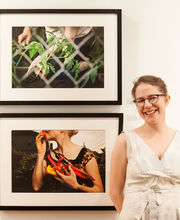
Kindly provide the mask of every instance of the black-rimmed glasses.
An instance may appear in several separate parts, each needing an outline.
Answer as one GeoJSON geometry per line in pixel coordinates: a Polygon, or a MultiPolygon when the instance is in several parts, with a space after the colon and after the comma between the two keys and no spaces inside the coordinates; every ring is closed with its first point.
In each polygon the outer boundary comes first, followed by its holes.
{"type": "Polygon", "coordinates": [[[146,100],[148,100],[149,103],[154,104],[158,102],[159,98],[159,97],[163,96],[167,96],[164,94],[155,94],[151,95],[149,97],[145,98],[138,98],[132,101],[136,104],[136,105],[140,107],[144,105],[146,100]]]}

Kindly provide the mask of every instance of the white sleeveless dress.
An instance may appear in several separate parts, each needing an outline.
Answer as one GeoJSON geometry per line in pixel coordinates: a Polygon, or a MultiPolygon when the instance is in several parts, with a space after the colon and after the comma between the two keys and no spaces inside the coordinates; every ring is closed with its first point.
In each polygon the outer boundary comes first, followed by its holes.
{"type": "Polygon", "coordinates": [[[133,130],[125,132],[127,144],[127,153],[128,161],[126,175],[126,179],[124,191],[124,198],[123,207],[119,217],[120,220],[180,220],[180,132],[177,131],[173,139],[169,145],[164,155],[161,160],[156,156],[140,136],[138,136],[133,130]]]}

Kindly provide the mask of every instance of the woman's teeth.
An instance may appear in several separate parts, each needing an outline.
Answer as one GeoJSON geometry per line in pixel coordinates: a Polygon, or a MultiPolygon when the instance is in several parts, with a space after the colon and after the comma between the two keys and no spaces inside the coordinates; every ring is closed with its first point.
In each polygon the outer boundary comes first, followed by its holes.
{"type": "Polygon", "coordinates": [[[156,111],[157,110],[155,110],[151,111],[145,112],[146,115],[154,114],[156,111]]]}

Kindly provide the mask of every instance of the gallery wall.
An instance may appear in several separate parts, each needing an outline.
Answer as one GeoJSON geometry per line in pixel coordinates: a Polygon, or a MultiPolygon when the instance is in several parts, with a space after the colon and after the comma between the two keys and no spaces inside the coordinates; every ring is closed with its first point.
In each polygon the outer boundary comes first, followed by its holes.
{"type": "MultiPolygon", "coordinates": [[[[35,9],[39,8],[56,9],[54,8],[63,9],[84,9],[122,9],[122,97],[122,106],[34,106],[0,106],[0,112],[17,112],[21,113],[26,112],[87,112],[111,112],[124,113],[124,129],[129,129],[140,125],[142,122],[138,115],[135,107],[132,102],[131,95],[131,89],[133,80],[137,77],[144,74],[154,74],[163,78],[168,86],[171,99],[167,111],[167,123],[176,129],[180,129],[180,119],[179,115],[180,101],[180,67],[179,63],[180,55],[180,17],[179,10],[180,4],[179,0],[110,0],[75,0],[69,0],[39,1],[35,0],[27,1],[18,0],[20,1],[8,0],[1,2],[0,9],[35,9]]],[[[88,220],[92,219],[99,220],[117,220],[118,216],[115,211],[0,211],[0,219],[4,220],[19,219],[17,220],[25,219],[29,220],[44,219],[62,219],[67,220],[71,219],[78,220],[84,219],[88,220]]]]}

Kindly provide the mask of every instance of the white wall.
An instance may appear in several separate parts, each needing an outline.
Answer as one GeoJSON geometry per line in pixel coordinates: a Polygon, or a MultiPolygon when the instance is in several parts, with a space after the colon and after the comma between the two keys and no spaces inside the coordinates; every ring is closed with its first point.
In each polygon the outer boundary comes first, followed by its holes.
{"type": "MultiPolygon", "coordinates": [[[[47,8],[73,8],[94,8],[105,9],[115,8],[122,9],[123,15],[123,54],[122,58],[123,62],[123,106],[47,106],[6,106],[0,107],[0,112],[73,112],[88,112],[123,112],[125,116],[124,124],[124,128],[131,128],[139,125],[141,121],[138,116],[136,110],[131,101],[130,92],[132,85],[132,81],[138,76],[144,74],[156,74],[163,78],[168,85],[171,101],[167,111],[167,120],[168,124],[180,130],[180,119],[179,115],[180,101],[180,88],[179,84],[180,80],[180,16],[179,10],[180,6],[180,0],[68,0],[40,1],[34,0],[28,1],[18,0],[20,1],[7,0],[1,2],[0,9],[47,8]]],[[[26,219],[42,220],[51,219],[62,219],[67,220],[71,219],[78,220],[84,219],[88,220],[92,219],[97,220],[115,220],[119,218],[114,211],[33,211],[29,212],[21,211],[0,211],[0,219],[4,220],[19,219],[17,220],[26,219]]]]}

